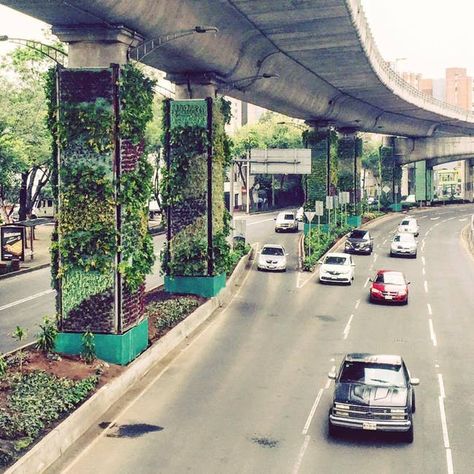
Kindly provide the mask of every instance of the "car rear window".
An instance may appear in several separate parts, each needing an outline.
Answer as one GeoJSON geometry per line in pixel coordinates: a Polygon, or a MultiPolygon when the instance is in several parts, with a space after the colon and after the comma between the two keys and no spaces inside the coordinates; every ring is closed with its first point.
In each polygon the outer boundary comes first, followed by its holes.
{"type": "Polygon", "coordinates": [[[292,214],[285,214],[284,217],[285,220],[294,220],[294,215],[292,214]]]}
{"type": "Polygon", "coordinates": [[[325,264],[342,265],[346,263],[347,259],[348,258],[337,256],[328,256],[325,261],[325,264]]]}
{"type": "Polygon", "coordinates": [[[282,256],[284,253],[282,249],[281,248],[271,247],[264,247],[261,252],[262,256],[263,255],[282,256]]]}
{"type": "Polygon", "coordinates": [[[401,222],[401,225],[409,225],[410,223],[410,221],[409,220],[405,220],[401,222]]]}
{"type": "Polygon", "coordinates": [[[379,273],[376,278],[375,282],[378,283],[383,283],[397,285],[405,285],[406,283],[404,278],[402,274],[398,273],[390,272],[386,272],[384,273],[379,273]]]}
{"type": "Polygon", "coordinates": [[[339,381],[343,383],[361,383],[373,385],[387,385],[403,387],[406,386],[405,374],[401,365],[376,363],[358,362],[351,362],[347,361],[344,364],[339,381]]]}
{"type": "Polygon", "coordinates": [[[394,241],[397,242],[414,242],[415,240],[413,235],[411,234],[400,234],[396,236],[395,235],[394,241]]]}
{"type": "Polygon", "coordinates": [[[349,238],[360,239],[364,239],[366,235],[366,231],[358,230],[354,230],[356,231],[352,231],[352,232],[349,237],[349,238]]]}

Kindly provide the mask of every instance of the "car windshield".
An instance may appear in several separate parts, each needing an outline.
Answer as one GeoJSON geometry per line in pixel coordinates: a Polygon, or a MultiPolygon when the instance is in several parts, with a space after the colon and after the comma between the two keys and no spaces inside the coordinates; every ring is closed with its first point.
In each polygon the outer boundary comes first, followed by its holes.
{"type": "Polygon", "coordinates": [[[397,285],[406,285],[404,277],[401,273],[390,272],[386,272],[384,273],[379,273],[376,278],[375,281],[377,283],[383,283],[397,285]]]}
{"type": "Polygon", "coordinates": [[[352,231],[349,237],[349,238],[358,239],[364,239],[366,236],[366,232],[364,231],[358,230],[354,230],[356,231],[352,231]]]}
{"type": "Polygon", "coordinates": [[[294,215],[292,214],[285,214],[283,218],[285,219],[283,220],[294,220],[294,215]]]}
{"type": "Polygon", "coordinates": [[[399,234],[395,236],[394,241],[395,242],[408,242],[413,243],[414,241],[414,237],[410,234],[399,234]]]}
{"type": "Polygon", "coordinates": [[[263,255],[281,256],[284,255],[283,249],[276,247],[264,247],[261,252],[262,256],[263,255]]]}
{"type": "Polygon", "coordinates": [[[338,256],[328,256],[325,261],[325,264],[338,265],[343,265],[347,263],[347,259],[346,257],[338,256]]]}
{"type": "Polygon", "coordinates": [[[402,387],[406,386],[406,381],[404,371],[402,365],[378,363],[356,362],[350,362],[348,361],[344,363],[339,382],[344,383],[352,383],[350,382],[362,383],[372,385],[386,385],[402,387]]]}

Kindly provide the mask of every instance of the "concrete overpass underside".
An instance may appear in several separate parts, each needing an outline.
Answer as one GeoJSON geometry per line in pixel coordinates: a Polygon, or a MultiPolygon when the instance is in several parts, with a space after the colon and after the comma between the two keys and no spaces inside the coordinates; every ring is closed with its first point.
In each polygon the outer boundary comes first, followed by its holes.
{"type": "Polygon", "coordinates": [[[217,35],[194,35],[171,42],[148,56],[144,62],[168,73],[193,76],[198,72],[211,73],[226,94],[294,117],[317,122],[328,122],[339,128],[352,128],[363,131],[410,137],[470,136],[474,134],[474,115],[424,95],[402,80],[383,60],[375,44],[359,0],[303,0],[290,2],[285,0],[163,0],[152,2],[145,0],[27,0],[0,0],[3,4],[49,23],[60,33],[73,28],[83,33],[83,41],[87,41],[87,29],[99,28],[112,30],[121,24],[138,37],[149,39],[201,25],[212,25],[219,28],[217,35]],[[229,85],[242,78],[260,76],[265,73],[278,74],[279,78],[243,81],[229,90],[229,85]]]}

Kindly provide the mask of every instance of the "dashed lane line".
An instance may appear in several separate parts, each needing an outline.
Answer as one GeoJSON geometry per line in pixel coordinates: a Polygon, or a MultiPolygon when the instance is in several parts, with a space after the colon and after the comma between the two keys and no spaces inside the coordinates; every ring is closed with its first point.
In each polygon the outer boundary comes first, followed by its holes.
{"type": "Polygon", "coordinates": [[[429,322],[430,336],[434,347],[437,347],[437,340],[436,335],[435,333],[432,319],[430,317],[429,322]]]}
{"type": "Polygon", "coordinates": [[[362,300],[358,299],[355,304],[355,309],[357,310],[360,304],[360,301],[362,300]]]}
{"type": "Polygon", "coordinates": [[[425,293],[428,293],[428,283],[425,279],[424,281],[424,289],[425,293]]]}
{"type": "Polygon", "coordinates": [[[318,406],[320,402],[324,389],[322,388],[321,388],[318,393],[311,409],[303,429],[302,432],[303,435],[307,435],[310,426],[315,413],[318,406]]]}
{"type": "Polygon", "coordinates": [[[430,315],[434,314],[432,312],[432,308],[429,302],[428,304],[427,302],[428,314],[430,315]]]}

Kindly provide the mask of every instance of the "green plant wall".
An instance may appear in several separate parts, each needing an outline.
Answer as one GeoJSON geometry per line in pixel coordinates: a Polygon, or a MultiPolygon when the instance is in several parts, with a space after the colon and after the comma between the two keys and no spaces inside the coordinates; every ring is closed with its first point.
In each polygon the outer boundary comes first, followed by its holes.
{"type": "MultiPolygon", "coordinates": [[[[314,210],[316,200],[325,202],[326,196],[335,194],[338,175],[337,146],[337,134],[334,130],[324,131],[314,129],[312,130],[303,132],[303,141],[306,148],[311,148],[311,174],[306,176],[307,184],[307,197],[305,205],[305,210],[314,210]]],[[[325,223],[326,215],[320,222],[325,223]]]]}
{"type": "Polygon", "coordinates": [[[392,147],[380,147],[381,184],[382,188],[382,198],[381,201],[383,206],[387,206],[395,202],[395,186],[398,186],[398,194],[396,197],[397,202],[400,202],[400,194],[402,170],[401,166],[395,163],[392,147]],[[386,185],[390,190],[388,193],[384,192],[383,189],[386,185]]]}
{"type": "Polygon", "coordinates": [[[165,138],[168,164],[163,173],[161,185],[161,195],[167,210],[168,241],[162,253],[162,269],[168,276],[213,276],[224,272],[229,264],[230,249],[227,243],[230,228],[224,204],[224,169],[230,158],[230,144],[224,129],[225,124],[229,119],[229,104],[222,99],[192,101],[169,101],[165,103],[164,120],[165,138]],[[209,190],[211,194],[212,213],[209,215],[209,190]],[[208,232],[212,223],[212,237],[208,232]],[[209,156],[211,156],[211,163],[209,167],[209,156]]]}
{"type": "Polygon", "coordinates": [[[117,67],[104,69],[60,69],[57,76],[50,71],[48,78],[48,93],[50,108],[49,125],[59,147],[54,173],[53,190],[58,199],[58,221],[52,247],[52,277],[59,294],[57,307],[60,318],[60,330],[82,332],[87,330],[106,333],[118,332],[137,321],[142,310],[141,297],[146,275],[150,272],[154,261],[153,244],[147,228],[147,207],[151,192],[151,168],[146,159],[143,140],[146,124],[151,118],[151,104],[153,97],[153,83],[134,67],[126,66],[121,69],[117,67]],[[59,105],[56,99],[59,82],[59,105]]]}

